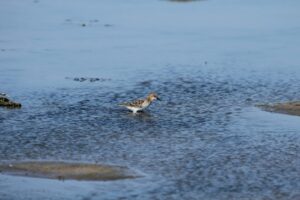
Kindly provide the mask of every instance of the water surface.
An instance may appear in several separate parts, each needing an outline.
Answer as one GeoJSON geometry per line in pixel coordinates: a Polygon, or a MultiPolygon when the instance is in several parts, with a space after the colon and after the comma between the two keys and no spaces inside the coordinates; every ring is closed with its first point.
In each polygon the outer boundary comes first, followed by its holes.
{"type": "Polygon", "coordinates": [[[0,109],[0,161],[41,160],[63,160],[122,165],[138,171],[143,177],[138,179],[107,182],[86,182],[46,180],[35,178],[23,178],[0,175],[0,195],[8,199],[208,199],[300,199],[300,189],[300,128],[299,117],[264,112],[254,107],[258,103],[300,100],[300,59],[298,55],[300,43],[299,9],[300,3],[293,1],[240,1],[236,0],[220,1],[198,1],[186,3],[178,3],[166,1],[105,1],[12,1],[0,3],[0,46],[0,74],[1,92],[6,92],[15,100],[24,104],[21,110],[0,109]],[[164,101],[154,103],[145,113],[134,115],[116,105],[121,102],[146,96],[149,91],[156,91],[164,101]],[[87,82],[77,82],[65,77],[100,77],[106,81],[87,82]]]}

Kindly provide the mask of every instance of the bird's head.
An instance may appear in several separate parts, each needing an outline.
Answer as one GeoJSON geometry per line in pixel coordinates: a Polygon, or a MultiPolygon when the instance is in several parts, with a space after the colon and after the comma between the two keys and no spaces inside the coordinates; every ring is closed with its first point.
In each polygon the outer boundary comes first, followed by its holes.
{"type": "Polygon", "coordinates": [[[156,93],[152,92],[148,95],[148,100],[152,101],[151,102],[155,100],[161,100],[156,93]]]}

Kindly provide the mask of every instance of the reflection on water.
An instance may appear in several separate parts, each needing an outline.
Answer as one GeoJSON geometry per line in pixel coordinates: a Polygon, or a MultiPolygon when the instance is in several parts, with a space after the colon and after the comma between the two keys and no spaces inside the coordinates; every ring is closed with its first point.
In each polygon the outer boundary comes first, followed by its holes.
{"type": "Polygon", "coordinates": [[[133,113],[129,111],[129,112],[126,117],[141,121],[142,122],[152,121],[152,117],[151,113],[146,112],[144,111],[136,113],[133,113]]]}

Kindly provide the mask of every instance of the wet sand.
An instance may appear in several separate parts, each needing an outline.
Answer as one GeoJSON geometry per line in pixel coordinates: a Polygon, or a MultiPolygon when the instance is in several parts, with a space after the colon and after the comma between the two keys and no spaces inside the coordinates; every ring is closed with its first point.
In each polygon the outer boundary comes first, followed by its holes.
{"type": "Polygon", "coordinates": [[[300,101],[296,101],[294,102],[290,102],[282,103],[272,104],[258,105],[258,107],[259,107],[266,111],[280,113],[292,115],[295,115],[300,116],[300,101]]]}
{"type": "Polygon", "coordinates": [[[135,177],[126,167],[113,166],[101,165],[97,164],[79,163],[55,162],[40,162],[32,161],[30,162],[25,162],[5,164],[0,165],[0,172],[4,174],[14,175],[21,176],[34,177],[54,179],[65,180],[69,179],[76,180],[98,181],[115,180],[131,178],[135,177]]]}

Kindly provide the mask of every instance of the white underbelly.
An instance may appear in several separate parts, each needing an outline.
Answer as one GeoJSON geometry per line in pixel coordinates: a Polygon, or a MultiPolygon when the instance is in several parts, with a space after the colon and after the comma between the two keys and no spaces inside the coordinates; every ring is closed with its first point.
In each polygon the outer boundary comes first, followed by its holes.
{"type": "Polygon", "coordinates": [[[143,110],[143,108],[133,107],[128,107],[130,106],[126,107],[133,112],[134,112],[134,113],[138,111],[143,110]]]}

